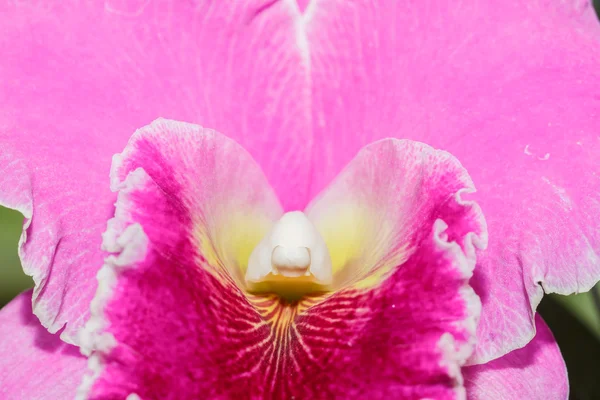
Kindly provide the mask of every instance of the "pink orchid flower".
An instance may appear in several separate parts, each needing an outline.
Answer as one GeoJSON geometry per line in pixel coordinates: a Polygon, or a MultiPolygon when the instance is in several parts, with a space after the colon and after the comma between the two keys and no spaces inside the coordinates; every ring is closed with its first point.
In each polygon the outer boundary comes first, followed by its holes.
{"type": "Polygon", "coordinates": [[[0,398],[7,399],[389,398],[564,399],[569,392],[563,360],[550,332],[535,310],[545,292],[566,294],[588,290],[600,279],[600,200],[598,119],[600,80],[600,28],[588,1],[447,2],[314,0],[242,1],[44,1],[0,3],[0,167],[0,204],[23,212],[25,224],[19,250],[24,269],[36,285],[0,311],[0,398]]]}

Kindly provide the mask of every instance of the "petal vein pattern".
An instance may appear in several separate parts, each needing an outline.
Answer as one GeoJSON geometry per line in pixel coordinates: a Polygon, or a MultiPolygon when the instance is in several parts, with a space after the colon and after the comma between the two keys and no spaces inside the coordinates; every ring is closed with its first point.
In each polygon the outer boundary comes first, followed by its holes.
{"type": "Polygon", "coordinates": [[[548,2],[541,0],[508,2],[501,5],[488,1],[447,2],[427,1],[370,1],[316,0],[309,5],[305,26],[311,47],[312,121],[315,138],[311,194],[319,193],[363,145],[384,137],[399,137],[421,141],[456,155],[479,186],[475,198],[486,215],[490,233],[490,247],[480,255],[472,284],[482,299],[483,309],[478,331],[478,346],[471,363],[486,363],[528,343],[535,334],[534,312],[545,291],[566,294],[588,291],[600,278],[600,233],[595,222],[600,218],[600,139],[598,135],[600,78],[600,24],[589,1],[548,2]]]}
{"type": "MultiPolygon", "coordinates": [[[[479,300],[467,283],[475,263],[475,249],[485,247],[486,229],[479,207],[461,196],[474,190],[469,177],[454,157],[418,143],[393,140],[378,142],[364,149],[332,185],[304,210],[326,240],[331,239],[325,218],[337,212],[340,197],[347,200],[344,211],[355,207],[373,217],[376,224],[386,217],[392,227],[383,229],[375,250],[367,240],[356,258],[336,267],[334,279],[335,290],[290,301],[276,295],[248,293],[244,278],[250,253],[284,212],[258,166],[239,145],[215,132],[193,125],[160,119],[135,133],[124,152],[115,157],[112,172],[113,188],[119,192],[116,212],[103,239],[107,250],[113,251],[99,275],[100,284],[83,342],[92,360],[92,370],[80,389],[79,398],[102,399],[121,398],[133,393],[144,399],[165,398],[347,398],[465,398],[461,368],[473,350],[475,325],[479,314],[479,300]]],[[[355,225],[357,232],[365,233],[365,225],[355,225]]],[[[340,240],[357,237],[354,233],[340,240]]]]}
{"type": "Polygon", "coordinates": [[[479,184],[477,199],[487,213],[492,239],[488,253],[482,254],[472,283],[484,302],[474,363],[489,361],[526,344],[535,333],[534,311],[544,291],[565,294],[589,289],[600,277],[600,235],[591,222],[600,216],[600,186],[597,170],[600,141],[597,134],[600,49],[598,22],[588,1],[520,1],[499,5],[481,0],[456,4],[425,1],[393,2],[317,0],[297,5],[292,1],[202,2],[180,1],[128,1],[84,2],[70,0],[50,2],[5,2],[0,5],[0,73],[4,84],[0,90],[0,204],[20,210],[26,217],[20,252],[24,269],[36,282],[33,300],[35,313],[52,333],[67,325],[61,336],[67,342],[78,343],[77,332],[88,316],[88,305],[96,286],[94,278],[106,254],[100,250],[100,236],[106,220],[113,215],[115,197],[102,182],[106,182],[111,156],[122,148],[131,132],[160,116],[201,123],[236,139],[258,161],[286,209],[302,209],[314,195],[321,191],[363,145],[387,136],[415,139],[449,151],[458,157],[479,184]]]}
{"type": "Polygon", "coordinates": [[[535,318],[536,326],[536,337],[523,348],[514,351],[500,358],[485,364],[470,366],[463,370],[467,392],[467,398],[475,400],[481,399],[498,400],[518,398],[524,398],[534,400],[557,399],[565,400],[569,398],[569,384],[564,360],[550,330],[538,313],[535,318]]]}
{"type": "Polygon", "coordinates": [[[96,287],[95,276],[106,254],[100,250],[101,236],[107,220],[114,215],[115,194],[109,190],[108,177],[112,155],[122,150],[132,132],[161,116],[194,122],[215,128],[240,142],[260,164],[268,178],[277,189],[285,208],[300,208],[306,203],[312,131],[307,124],[309,112],[306,69],[302,65],[294,23],[296,15],[289,2],[255,1],[234,2],[154,1],[37,1],[1,3],[0,8],[0,73],[2,80],[0,96],[0,204],[20,211],[26,216],[20,251],[23,268],[36,282],[33,298],[34,312],[51,332],[57,332],[67,325],[60,335],[67,342],[78,343],[77,333],[89,315],[89,304],[96,287]]]}

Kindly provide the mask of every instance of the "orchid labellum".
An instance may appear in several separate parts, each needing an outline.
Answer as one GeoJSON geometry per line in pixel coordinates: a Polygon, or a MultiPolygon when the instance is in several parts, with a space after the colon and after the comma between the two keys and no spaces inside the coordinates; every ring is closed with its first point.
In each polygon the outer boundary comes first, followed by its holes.
{"type": "Polygon", "coordinates": [[[414,1],[192,1],[128,0],[31,2],[0,3],[0,204],[20,211],[26,217],[18,254],[36,285],[0,311],[0,399],[320,399],[339,398],[414,399],[565,399],[569,395],[565,366],[552,335],[535,310],[545,292],[566,294],[588,290],[600,279],[600,194],[599,163],[600,26],[588,1],[446,2],[414,1]]]}

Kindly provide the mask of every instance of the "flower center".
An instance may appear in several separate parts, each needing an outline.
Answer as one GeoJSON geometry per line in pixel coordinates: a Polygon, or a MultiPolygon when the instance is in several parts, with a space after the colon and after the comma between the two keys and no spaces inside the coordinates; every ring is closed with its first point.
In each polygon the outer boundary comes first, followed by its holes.
{"type": "Polygon", "coordinates": [[[248,290],[254,293],[275,293],[288,299],[296,299],[301,298],[308,294],[329,291],[332,280],[332,265],[329,251],[322,237],[315,227],[301,211],[287,212],[273,227],[252,252],[249,259],[245,277],[248,290]]]}

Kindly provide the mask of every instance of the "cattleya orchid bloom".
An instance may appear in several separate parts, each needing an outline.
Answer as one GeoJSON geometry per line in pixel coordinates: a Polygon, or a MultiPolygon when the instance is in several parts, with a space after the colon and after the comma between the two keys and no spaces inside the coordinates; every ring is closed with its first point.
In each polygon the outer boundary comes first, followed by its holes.
{"type": "Polygon", "coordinates": [[[504,4],[482,0],[457,3],[336,0],[238,2],[121,0],[5,3],[1,5],[0,204],[23,212],[25,223],[19,250],[25,272],[32,276],[36,287],[0,310],[0,397],[8,399],[303,398],[567,398],[566,368],[552,335],[535,311],[545,291],[566,294],[588,290],[600,279],[600,237],[595,222],[600,215],[598,111],[600,28],[588,1],[521,1],[504,4]]]}

